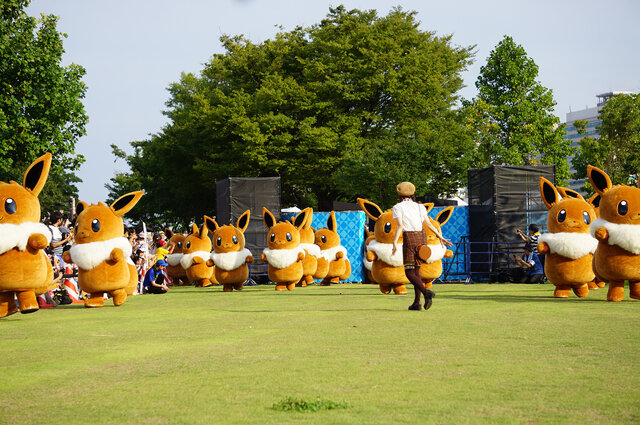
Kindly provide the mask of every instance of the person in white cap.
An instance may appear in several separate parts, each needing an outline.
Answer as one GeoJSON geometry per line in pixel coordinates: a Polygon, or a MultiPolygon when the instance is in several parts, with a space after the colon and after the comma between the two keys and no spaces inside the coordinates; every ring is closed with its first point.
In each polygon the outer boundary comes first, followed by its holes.
{"type": "Polygon", "coordinates": [[[420,246],[427,244],[426,236],[423,230],[423,222],[440,240],[442,245],[449,246],[453,244],[441,234],[430,221],[425,206],[415,201],[415,186],[409,182],[402,182],[395,187],[400,200],[392,209],[393,217],[397,221],[397,226],[393,241],[392,254],[397,251],[397,243],[401,234],[403,238],[403,259],[406,276],[413,285],[415,294],[413,305],[409,305],[409,310],[421,310],[421,293],[425,298],[424,310],[428,310],[431,306],[435,293],[425,287],[419,274],[419,267],[421,263],[418,253],[420,246]]]}

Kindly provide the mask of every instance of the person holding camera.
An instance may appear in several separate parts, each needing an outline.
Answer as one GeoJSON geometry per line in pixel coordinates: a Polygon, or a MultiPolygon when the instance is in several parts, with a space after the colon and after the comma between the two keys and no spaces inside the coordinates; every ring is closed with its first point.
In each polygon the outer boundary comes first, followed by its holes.
{"type": "Polygon", "coordinates": [[[532,244],[525,245],[523,254],[520,258],[514,255],[514,260],[518,265],[519,267],[514,274],[513,282],[528,283],[543,283],[544,279],[544,269],[539,257],[534,251],[532,244]]]}
{"type": "Polygon", "coordinates": [[[60,264],[63,269],[66,265],[62,257],[65,244],[70,243],[73,239],[73,234],[66,228],[60,229],[64,221],[64,215],[59,211],[53,211],[50,215],[50,221],[49,228],[52,234],[50,245],[52,254],[59,258],[60,264]],[[62,230],[67,230],[64,234],[62,230]]]}
{"type": "Polygon", "coordinates": [[[166,266],[169,264],[164,260],[159,260],[146,272],[143,283],[144,289],[146,293],[157,294],[165,294],[170,288],[164,283],[165,279],[166,266]]]}

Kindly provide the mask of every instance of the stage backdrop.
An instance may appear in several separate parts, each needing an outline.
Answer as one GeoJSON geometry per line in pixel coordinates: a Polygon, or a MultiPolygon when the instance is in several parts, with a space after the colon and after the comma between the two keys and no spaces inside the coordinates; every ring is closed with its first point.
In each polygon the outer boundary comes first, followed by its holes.
{"type": "MultiPolygon", "coordinates": [[[[341,240],[341,244],[346,248],[348,257],[351,264],[352,270],[351,276],[345,282],[364,282],[363,266],[364,232],[366,216],[362,211],[339,211],[335,212],[338,231],[341,240]]],[[[313,212],[312,227],[316,229],[326,228],[329,213],[325,212],[313,212]]],[[[282,213],[282,220],[289,220],[296,214],[288,213],[282,213]]]]}

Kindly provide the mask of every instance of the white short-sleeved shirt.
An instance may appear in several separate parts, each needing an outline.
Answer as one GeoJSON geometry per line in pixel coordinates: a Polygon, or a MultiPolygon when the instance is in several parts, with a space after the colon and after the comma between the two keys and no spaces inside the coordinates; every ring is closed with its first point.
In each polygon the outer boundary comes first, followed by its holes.
{"type": "Polygon", "coordinates": [[[424,205],[414,202],[409,199],[405,199],[394,206],[392,210],[393,218],[398,220],[402,225],[404,231],[419,231],[423,230],[422,224],[428,217],[427,211],[424,205]]]}

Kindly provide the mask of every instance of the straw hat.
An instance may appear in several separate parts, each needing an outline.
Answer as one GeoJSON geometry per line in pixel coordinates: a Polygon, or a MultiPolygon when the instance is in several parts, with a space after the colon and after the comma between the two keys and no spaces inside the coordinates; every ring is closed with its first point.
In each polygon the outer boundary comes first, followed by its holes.
{"type": "Polygon", "coordinates": [[[413,196],[415,193],[415,186],[410,182],[401,182],[396,186],[396,190],[399,196],[406,197],[413,196]]]}

